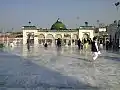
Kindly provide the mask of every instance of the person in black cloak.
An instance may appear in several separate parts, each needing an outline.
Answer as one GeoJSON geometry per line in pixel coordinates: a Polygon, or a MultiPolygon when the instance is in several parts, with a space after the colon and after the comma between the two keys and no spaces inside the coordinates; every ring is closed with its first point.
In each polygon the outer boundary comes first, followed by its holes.
{"type": "Polygon", "coordinates": [[[27,44],[27,48],[29,52],[30,50],[30,34],[28,34],[27,44]]]}
{"type": "Polygon", "coordinates": [[[47,47],[48,46],[46,42],[44,45],[44,47],[47,47]]]}
{"type": "Polygon", "coordinates": [[[61,41],[59,37],[57,40],[57,46],[60,47],[61,47],[61,41]]]}
{"type": "Polygon", "coordinates": [[[106,50],[109,50],[109,44],[110,46],[109,42],[110,43],[108,39],[106,41],[106,50]]]}
{"type": "Polygon", "coordinates": [[[78,44],[78,48],[80,51],[81,47],[81,43],[80,38],[77,43],[78,44]]]}

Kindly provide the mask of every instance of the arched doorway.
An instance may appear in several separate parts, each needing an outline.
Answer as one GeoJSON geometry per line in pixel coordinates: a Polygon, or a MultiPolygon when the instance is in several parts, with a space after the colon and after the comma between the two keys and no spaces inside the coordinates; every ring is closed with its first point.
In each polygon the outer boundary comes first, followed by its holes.
{"type": "Polygon", "coordinates": [[[88,33],[84,33],[83,35],[83,39],[89,39],[90,38],[88,33]]]}
{"type": "Polygon", "coordinates": [[[60,34],[56,34],[55,37],[55,39],[62,38],[62,35],[60,34]]]}
{"type": "Polygon", "coordinates": [[[63,41],[66,46],[72,45],[71,44],[71,35],[69,34],[64,34],[64,36],[63,41]]]}
{"type": "Polygon", "coordinates": [[[46,42],[49,44],[47,45],[51,45],[53,42],[54,38],[52,34],[48,34],[46,37],[46,42]]]}
{"type": "Polygon", "coordinates": [[[90,41],[90,34],[88,33],[84,33],[82,39],[83,44],[84,43],[88,42],[89,39],[90,41]]]}
{"type": "Polygon", "coordinates": [[[40,34],[38,37],[38,43],[40,44],[44,44],[45,42],[45,38],[44,34],[40,34]]]}
{"type": "Polygon", "coordinates": [[[55,44],[57,44],[57,40],[58,38],[62,39],[62,35],[60,34],[56,34],[55,37],[55,44]]]}

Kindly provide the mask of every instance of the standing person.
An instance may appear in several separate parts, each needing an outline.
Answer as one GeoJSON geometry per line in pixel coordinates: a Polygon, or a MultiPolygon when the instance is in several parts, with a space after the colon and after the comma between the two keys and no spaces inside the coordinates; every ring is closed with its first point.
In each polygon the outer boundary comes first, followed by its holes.
{"type": "Polygon", "coordinates": [[[30,50],[30,38],[28,38],[27,41],[27,48],[29,52],[30,50]]]}
{"type": "Polygon", "coordinates": [[[80,51],[81,46],[81,42],[79,38],[78,43],[78,48],[80,51]]]}
{"type": "Polygon", "coordinates": [[[106,50],[110,49],[109,48],[109,40],[107,38],[106,43],[106,50]]]}
{"type": "Polygon", "coordinates": [[[101,38],[100,41],[100,49],[103,49],[103,42],[101,38]]]}
{"type": "Polygon", "coordinates": [[[61,41],[59,37],[57,40],[57,46],[60,47],[61,47],[61,41]]]}
{"type": "Polygon", "coordinates": [[[96,60],[98,56],[99,53],[100,55],[100,53],[98,49],[97,38],[95,37],[94,36],[93,41],[91,45],[91,50],[93,54],[93,60],[96,60]]]}
{"type": "Polygon", "coordinates": [[[87,48],[87,41],[84,37],[83,44],[84,42],[84,50],[88,49],[87,48]]]}
{"type": "Polygon", "coordinates": [[[30,51],[30,44],[28,42],[27,47],[28,51],[30,51]]]}
{"type": "Polygon", "coordinates": [[[44,47],[47,47],[49,45],[46,43],[45,42],[44,47]]]}

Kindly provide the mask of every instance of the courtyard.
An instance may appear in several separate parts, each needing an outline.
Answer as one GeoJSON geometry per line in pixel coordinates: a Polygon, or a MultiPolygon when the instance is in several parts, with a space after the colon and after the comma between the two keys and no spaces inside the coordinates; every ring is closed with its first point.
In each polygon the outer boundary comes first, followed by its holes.
{"type": "Polygon", "coordinates": [[[18,46],[19,47],[7,48],[4,50],[0,50],[0,90],[119,90],[120,86],[120,58],[119,54],[110,52],[108,52],[104,50],[101,51],[102,54],[100,55],[96,61],[92,61],[91,51],[78,50],[77,47],[63,47],[59,49],[55,47],[50,47],[46,48],[38,46],[32,47],[28,51],[26,46],[22,47],[18,46]]]}

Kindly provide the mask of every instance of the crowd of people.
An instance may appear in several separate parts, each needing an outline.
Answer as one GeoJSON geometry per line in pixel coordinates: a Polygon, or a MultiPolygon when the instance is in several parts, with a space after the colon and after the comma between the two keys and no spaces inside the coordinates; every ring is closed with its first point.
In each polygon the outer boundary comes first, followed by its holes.
{"type": "Polygon", "coordinates": [[[78,43],[78,49],[82,49],[87,50],[89,46],[90,48],[91,46],[91,50],[93,54],[93,60],[96,60],[99,54],[101,54],[100,51],[102,49],[107,50],[111,51],[109,50],[115,51],[119,50],[119,40],[115,40],[111,41],[107,38],[106,40],[100,39],[99,39],[96,37],[94,37],[93,40],[89,39],[83,39],[81,42],[79,38],[78,43]]]}
{"type": "MultiPolygon", "coordinates": [[[[94,37],[93,40],[90,38],[85,39],[85,38],[81,41],[79,38],[77,42],[78,48],[79,50],[83,50],[87,51],[89,48],[93,54],[93,60],[96,60],[99,54],[101,54],[100,50],[104,48],[102,47],[105,47],[107,51],[110,47],[110,43],[111,44],[107,38],[106,43],[105,45],[102,39],[99,40],[97,37],[94,37]]],[[[61,47],[61,39],[59,38],[58,37],[56,45],[58,48],[61,47]]],[[[46,42],[44,45],[44,47],[47,47],[48,46],[46,42]]]]}
{"type": "MultiPolygon", "coordinates": [[[[94,39],[89,38],[85,39],[85,38],[81,40],[79,39],[77,40],[78,50],[81,50],[88,51],[88,49],[91,50],[92,54],[93,52],[93,61],[94,59],[95,61],[100,53],[101,55],[100,50],[104,48],[104,49],[108,50],[115,47],[114,46],[113,44],[116,44],[114,42],[110,42],[107,38],[106,42],[102,42],[104,41],[102,39],[98,39],[97,37],[92,38],[94,39]]],[[[62,42],[60,38],[58,38],[57,41],[56,45],[58,48],[62,46],[61,43],[62,42]]],[[[47,41],[45,44],[44,42],[44,47],[47,48],[48,46],[47,41]]],[[[27,42],[28,44],[28,50],[29,48],[29,42],[27,42]]]]}
{"type": "Polygon", "coordinates": [[[94,37],[92,41],[91,38],[87,39],[83,39],[81,42],[79,38],[77,45],[78,43],[78,49],[81,50],[82,49],[87,50],[89,46],[90,47],[92,47],[88,49],[91,49],[93,60],[96,60],[99,54],[101,54],[100,51],[98,43],[98,41],[97,37],[94,37]]]}

